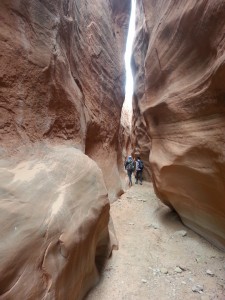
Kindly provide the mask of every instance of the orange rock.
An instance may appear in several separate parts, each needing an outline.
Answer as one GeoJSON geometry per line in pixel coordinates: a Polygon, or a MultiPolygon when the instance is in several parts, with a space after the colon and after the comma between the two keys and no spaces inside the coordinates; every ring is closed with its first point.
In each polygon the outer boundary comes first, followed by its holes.
{"type": "Polygon", "coordinates": [[[32,149],[20,148],[20,154],[11,158],[5,158],[1,159],[0,186],[1,199],[0,204],[0,221],[1,231],[0,254],[0,282],[2,299],[41,299],[45,298],[54,299],[82,299],[86,292],[98,281],[100,272],[113,246],[110,242],[110,238],[108,226],[109,220],[109,202],[101,171],[94,162],[80,151],[74,148],[65,146],[45,146],[36,144],[32,149]]]}
{"type": "MultiPolygon", "coordinates": [[[[223,50],[225,46],[224,32],[225,28],[225,1],[185,1],[168,2],[162,1],[141,1],[138,6],[138,17],[137,36],[133,61],[136,72],[135,76],[136,86],[136,101],[140,114],[136,113],[136,121],[144,117],[147,133],[151,139],[150,156],[150,161],[154,186],[158,197],[166,204],[177,211],[184,223],[220,248],[225,249],[225,154],[224,150],[225,138],[225,117],[224,100],[225,86],[224,81],[225,69],[224,65],[225,59],[223,50]]],[[[141,131],[141,127],[137,126],[136,131],[141,131]]]]}
{"type": "Polygon", "coordinates": [[[109,204],[101,173],[92,161],[72,147],[78,148],[98,163],[102,170],[110,199],[115,199],[122,191],[118,163],[120,158],[119,145],[120,115],[124,97],[124,61],[125,43],[130,6],[130,1],[112,1],[97,0],[86,2],[81,0],[73,1],[26,0],[14,1],[1,0],[0,5],[0,149],[2,169],[0,181],[1,196],[0,201],[2,229],[0,245],[0,283],[2,299],[81,299],[88,289],[96,283],[102,263],[111,250],[109,235],[113,235],[113,231],[108,229],[109,213],[109,204]],[[47,152],[41,148],[46,144],[55,146],[47,152]],[[19,162],[20,149],[22,145],[24,154],[19,162]],[[35,152],[32,159],[28,148],[35,152]]]}
{"type": "Polygon", "coordinates": [[[2,146],[12,152],[20,145],[27,144],[46,139],[52,143],[74,145],[95,160],[102,169],[110,196],[113,200],[121,190],[121,184],[117,166],[118,156],[118,141],[121,110],[124,98],[124,54],[130,7],[130,1],[115,1],[111,3],[101,0],[96,0],[86,4],[81,0],[72,3],[68,1],[52,2],[31,0],[28,5],[25,0],[17,2],[10,2],[3,0],[0,4],[0,19],[1,23],[0,36],[0,91],[1,95],[0,116],[0,141],[2,146]],[[106,159],[111,160],[106,164],[106,159]],[[112,182],[111,178],[116,179],[112,182]]]}

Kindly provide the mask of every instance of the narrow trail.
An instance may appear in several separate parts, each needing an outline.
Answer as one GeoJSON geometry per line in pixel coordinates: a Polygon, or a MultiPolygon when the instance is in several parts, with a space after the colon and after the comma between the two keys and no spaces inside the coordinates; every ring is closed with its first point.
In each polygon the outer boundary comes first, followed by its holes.
{"type": "Polygon", "coordinates": [[[111,213],[119,242],[119,250],[114,252],[107,264],[100,283],[92,290],[86,298],[86,300],[133,300],[150,300],[185,299],[189,300],[193,299],[210,300],[214,299],[225,300],[225,254],[214,247],[205,240],[183,225],[175,213],[158,201],[153,191],[152,185],[144,183],[143,186],[135,185],[128,190],[118,201],[112,204],[111,209],[111,213]],[[196,293],[192,289],[198,290],[196,293]],[[202,286],[203,291],[200,291],[202,286]]]}

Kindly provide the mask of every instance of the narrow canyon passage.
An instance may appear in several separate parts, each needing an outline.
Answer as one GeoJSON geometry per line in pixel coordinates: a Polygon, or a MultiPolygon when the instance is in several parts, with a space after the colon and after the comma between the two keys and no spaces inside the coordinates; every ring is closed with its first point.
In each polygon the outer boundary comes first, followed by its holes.
{"type": "Polygon", "coordinates": [[[217,299],[224,300],[225,290],[225,281],[224,276],[225,266],[224,262],[225,254],[219,250],[202,238],[184,226],[180,221],[175,213],[161,203],[156,197],[151,184],[144,183],[144,186],[135,185],[130,189],[116,202],[111,205],[111,213],[119,242],[119,251],[114,251],[112,257],[108,262],[103,274],[100,282],[89,294],[85,300],[109,300],[116,299],[120,300],[124,299],[129,300],[133,299],[138,300],[161,299],[165,300],[178,299],[199,299],[203,300],[217,299]],[[198,290],[202,286],[204,291],[193,291],[194,289],[198,290]]]}
{"type": "Polygon", "coordinates": [[[225,250],[225,69],[225,1],[201,0],[197,1],[133,0],[62,0],[58,1],[40,0],[1,0],[0,6],[0,229],[0,300],[84,300],[145,299],[178,299],[225,300],[225,253],[217,249],[225,250]],[[128,190],[127,175],[124,169],[124,162],[128,154],[142,159],[144,166],[143,172],[144,186],[135,185],[128,190]],[[124,59],[130,19],[133,19],[133,47],[129,49],[133,74],[130,80],[125,71],[127,63],[124,59]],[[117,245],[117,237],[119,242],[119,251],[112,251],[117,245]],[[132,99],[126,107],[127,98],[132,99]]]}

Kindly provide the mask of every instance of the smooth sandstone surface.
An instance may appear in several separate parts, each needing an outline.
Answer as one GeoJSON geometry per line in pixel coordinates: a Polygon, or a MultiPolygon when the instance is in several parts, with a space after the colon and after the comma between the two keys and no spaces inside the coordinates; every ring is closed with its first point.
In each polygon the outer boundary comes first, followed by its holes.
{"type": "Polygon", "coordinates": [[[40,1],[36,0],[29,1],[23,0],[10,1],[4,0],[0,3],[0,94],[0,143],[12,151],[19,146],[41,140],[49,140],[53,143],[74,145],[96,161],[102,170],[109,194],[112,201],[121,191],[121,183],[118,170],[117,159],[118,140],[120,125],[120,117],[124,96],[124,83],[125,79],[123,55],[125,48],[125,42],[129,18],[130,4],[128,0],[122,2],[115,0],[110,1],[98,0],[85,2],[81,0],[40,1]],[[111,178],[115,179],[112,183],[111,178]]]}
{"type": "Polygon", "coordinates": [[[111,251],[116,240],[113,234],[113,227],[109,217],[109,207],[108,198],[113,201],[122,191],[121,173],[117,166],[121,159],[120,148],[120,118],[124,95],[124,67],[123,56],[131,2],[114,0],[107,1],[101,0],[88,1],[78,0],[17,0],[13,1],[1,0],[0,5],[0,153],[1,168],[0,189],[1,238],[0,243],[0,299],[82,299],[87,290],[97,282],[102,263],[111,251]],[[95,161],[101,169],[103,177],[94,162],[74,148],[79,149],[95,161]]]}
{"type": "Polygon", "coordinates": [[[18,155],[11,158],[0,159],[0,242],[0,299],[82,299],[86,292],[98,281],[100,272],[111,251],[110,234],[108,229],[109,215],[109,202],[101,170],[97,167],[96,163],[85,155],[79,150],[66,146],[48,146],[39,144],[29,149],[23,147],[18,155]]]}
{"type": "Polygon", "coordinates": [[[145,58],[148,45],[149,36],[144,15],[143,8],[141,0],[136,7],[136,35],[134,43],[134,53],[132,59],[132,64],[134,76],[134,80],[135,84],[133,98],[133,116],[132,121],[131,140],[132,148],[136,157],[139,155],[144,163],[143,178],[148,181],[152,181],[151,174],[151,170],[149,160],[150,151],[151,145],[151,141],[148,130],[148,125],[147,125],[144,117],[140,111],[139,104],[145,96],[145,58]]]}
{"type": "MultiPolygon", "coordinates": [[[[138,2],[137,35],[134,50],[133,64],[135,72],[135,95],[136,115],[134,121],[138,124],[144,117],[147,133],[151,140],[150,153],[150,162],[153,181],[156,193],[163,202],[177,211],[184,223],[219,247],[225,250],[225,153],[224,149],[225,141],[225,85],[224,81],[225,69],[225,57],[224,53],[225,41],[224,33],[225,29],[225,1],[219,1],[164,1],[144,0],[138,2]]],[[[142,126],[137,125],[136,131],[141,132],[142,126]]]]}

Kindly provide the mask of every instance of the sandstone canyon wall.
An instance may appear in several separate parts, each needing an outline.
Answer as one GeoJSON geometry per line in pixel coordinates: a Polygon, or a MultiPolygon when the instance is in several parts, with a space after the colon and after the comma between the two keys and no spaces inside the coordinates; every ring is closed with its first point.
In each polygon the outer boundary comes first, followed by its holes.
{"type": "Polygon", "coordinates": [[[0,299],[75,299],[81,299],[89,288],[97,281],[102,263],[111,251],[113,240],[109,227],[109,205],[105,187],[112,201],[121,191],[121,183],[117,164],[118,160],[120,117],[124,94],[124,80],[123,55],[131,2],[114,0],[109,1],[101,0],[88,1],[78,0],[17,0],[13,1],[3,0],[0,3],[0,164],[1,171],[0,184],[1,229],[0,254],[0,299]],[[104,183],[99,169],[85,154],[97,162],[103,173],[104,183]]]}
{"type": "Polygon", "coordinates": [[[1,144],[10,149],[14,149],[20,145],[27,144],[42,140],[73,145],[79,148],[91,157],[97,161],[103,172],[110,196],[114,197],[121,188],[117,168],[117,151],[121,109],[124,97],[124,68],[123,57],[131,3],[127,0],[122,3],[116,0],[110,1],[90,1],[72,0],[50,1],[28,1],[24,0],[10,1],[2,0],[0,6],[1,29],[0,33],[1,63],[0,73],[1,103],[0,134],[1,144]],[[111,184],[110,177],[115,180],[111,184]]]}
{"type": "Polygon", "coordinates": [[[144,164],[143,176],[144,180],[151,181],[151,172],[149,160],[149,156],[150,152],[151,142],[144,117],[140,111],[139,104],[145,96],[145,71],[144,64],[146,53],[148,46],[149,34],[145,23],[146,23],[144,15],[142,3],[138,1],[137,5],[136,10],[137,19],[136,17],[136,38],[134,44],[134,54],[132,58],[132,65],[133,69],[135,86],[134,90],[133,99],[133,116],[132,120],[131,141],[133,152],[136,157],[140,156],[144,164]]]}
{"type": "Polygon", "coordinates": [[[225,1],[184,1],[144,0],[138,2],[138,8],[137,35],[134,50],[133,64],[135,72],[135,105],[136,113],[134,121],[140,134],[143,128],[141,124],[143,118],[146,125],[147,135],[151,138],[150,155],[150,161],[153,180],[156,193],[163,202],[177,211],[184,223],[219,247],[225,250],[225,121],[225,34],[225,1]]]}

